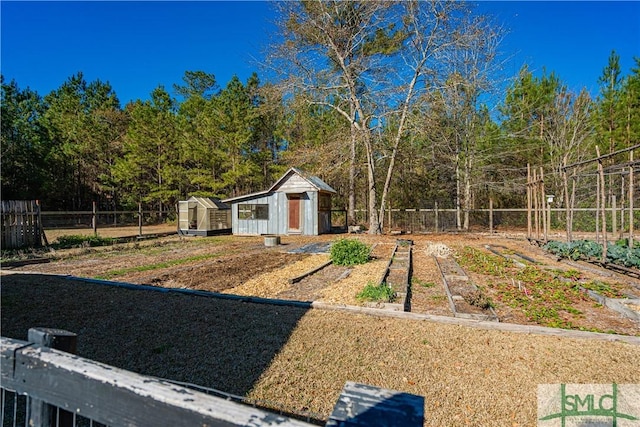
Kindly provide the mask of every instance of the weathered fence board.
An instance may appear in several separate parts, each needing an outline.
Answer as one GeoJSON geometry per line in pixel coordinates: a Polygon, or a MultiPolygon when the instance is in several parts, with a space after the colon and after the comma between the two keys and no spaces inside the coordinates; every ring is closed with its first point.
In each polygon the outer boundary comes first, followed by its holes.
{"type": "Polygon", "coordinates": [[[36,201],[22,200],[2,200],[1,205],[1,247],[4,249],[13,249],[27,247],[38,247],[42,245],[42,233],[40,217],[40,207],[36,201]]]}
{"type": "MultiPolygon", "coordinates": [[[[58,408],[58,426],[64,426],[60,414],[68,413],[68,425],[75,425],[76,416],[89,421],[113,426],[153,426],[157,425],[217,427],[238,426],[296,426],[303,427],[311,424],[207,394],[160,379],[137,374],[44,346],[52,344],[75,349],[75,335],[66,331],[44,328],[29,329],[29,339],[41,344],[0,337],[0,375],[2,391],[15,392],[14,399],[19,395],[27,395],[31,402],[28,414],[28,425],[36,427],[50,427],[51,414],[58,408]]],[[[422,426],[424,421],[424,397],[348,382],[327,425],[338,426],[366,426],[401,425],[409,427],[422,426]],[[358,410],[350,410],[351,405],[358,410]]]]}
{"type": "Polygon", "coordinates": [[[1,355],[2,388],[32,397],[107,425],[147,426],[154,425],[189,426],[308,426],[309,424],[185,388],[157,379],[150,378],[63,352],[2,337],[0,341],[1,355]]]}

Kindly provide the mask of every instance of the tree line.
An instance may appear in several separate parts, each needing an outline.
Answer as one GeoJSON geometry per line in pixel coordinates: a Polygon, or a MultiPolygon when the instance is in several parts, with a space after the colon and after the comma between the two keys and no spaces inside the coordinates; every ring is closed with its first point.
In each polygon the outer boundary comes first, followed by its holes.
{"type": "Polygon", "coordinates": [[[320,176],[338,191],[333,207],[347,209],[350,223],[355,221],[354,209],[368,209],[370,232],[380,232],[386,207],[456,208],[459,228],[469,225],[468,209],[487,205],[490,197],[498,207],[523,207],[526,199],[527,164],[549,170],[546,186],[559,197],[562,193],[562,167],[593,156],[596,144],[605,153],[638,144],[640,132],[640,60],[635,58],[635,67],[623,73],[618,55],[613,50],[598,82],[599,92],[595,99],[584,89],[576,93],[552,72],[536,75],[525,65],[503,90],[498,46],[503,34],[488,16],[476,15],[466,2],[364,2],[315,1],[278,3],[280,43],[271,47],[265,65],[271,70],[270,81],[262,82],[255,73],[245,83],[235,76],[222,88],[213,74],[203,71],[186,71],[181,82],[168,89],[159,85],[146,100],[137,100],[122,107],[115,92],[107,81],[86,81],[81,71],[67,79],[59,88],[44,96],[2,78],[1,111],[2,199],[39,199],[47,210],[87,210],[95,200],[101,210],[128,209],[142,202],[147,209],[163,209],[191,195],[229,197],[266,189],[291,165],[320,176]]]}

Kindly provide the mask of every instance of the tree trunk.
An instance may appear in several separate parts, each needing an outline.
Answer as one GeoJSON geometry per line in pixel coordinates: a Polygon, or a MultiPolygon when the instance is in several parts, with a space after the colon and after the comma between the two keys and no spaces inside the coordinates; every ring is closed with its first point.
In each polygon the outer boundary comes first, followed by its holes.
{"type": "Polygon", "coordinates": [[[347,225],[356,225],[355,210],[355,206],[356,202],[355,197],[355,179],[356,157],[357,130],[354,123],[355,121],[355,107],[352,103],[350,114],[351,112],[352,119],[350,127],[351,139],[350,148],[349,171],[348,194],[347,221],[347,225]]]}
{"type": "Polygon", "coordinates": [[[394,143],[386,177],[380,204],[380,227],[382,230],[384,214],[383,216],[385,203],[387,199],[395,164],[395,162],[404,130],[411,98],[413,97],[415,86],[418,80],[420,67],[418,67],[408,87],[396,133],[394,139],[394,143]]]}
{"type": "Polygon", "coordinates": [[[369,234],[381,234],[382,230],[380,221],[376,207],[377,207],[377,192],[375,180],[375,167],[373,155],[373,151],[371,141],[371,135],[366,127],[363,128],[364,143],[367,154],[367,165],[368,187],[369,213],[369,234]]]}
{"type": "Polygon", "coordinates": [[[460,198],[461,190],[461,176],[459,161],[459,153],[456,153],[455,169],[456,185],[456,229],[459,230],[461,229],[462,220],[461,215],[461,196],[460,198]]]}
{"type": "Polygon", "coordinates": [[[468,231],[469,227],[469,212],[472,195],[471,194],[471,181],[470,177],[471,173],[471,162],[468,152],[465,158],[464,195],[464,214],[463,229],[468,231]]]}

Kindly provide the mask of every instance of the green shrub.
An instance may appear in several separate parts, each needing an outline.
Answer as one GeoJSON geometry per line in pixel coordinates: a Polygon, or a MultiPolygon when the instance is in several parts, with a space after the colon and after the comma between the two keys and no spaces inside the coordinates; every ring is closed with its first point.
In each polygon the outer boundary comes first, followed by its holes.
{"type": "Polygon", "coordinates": [[[96,236],[68,235],[64,235],[57,238],[57,241],[53,244],[51,246],[57,249],[64,249],[76,247],[83,247],[106,246],[111,245],[115,243],[115,239],[111,238],[96,236]]]}
{"type": "Polygon", "coordinates": [[[335,265],[347,266],[363,264],[369,261],[370,257],[370,247],[367,245],[357,240],[351,239],[341,239],[332,245],[330,254],[330,258],[335,265]]]}
{"type": "Polygon", "coordinates": [[[369,281],[365,287],[356,297],[360,301],[387,302],[393,301],[395,294],[391,287],[384,282],[378,286],[369,281]]]}

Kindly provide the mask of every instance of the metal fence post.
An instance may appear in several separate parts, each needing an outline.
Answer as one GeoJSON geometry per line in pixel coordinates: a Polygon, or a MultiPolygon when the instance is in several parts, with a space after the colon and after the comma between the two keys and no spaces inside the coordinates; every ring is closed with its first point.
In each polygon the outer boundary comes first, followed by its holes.
{"type": "MultiPolygon", "coordinates": [[[[32,399],[30,407],[29,426],[38,427],[72,427],[74,424],[74,414],[65,410],[57,408],[37,399],[32,399]]],[[[77,349],[77,334],[60,329],[46,328],[30,328],[28,332],[28,341],[41,346],[55,349],[75,354],[77,349]]]]}

